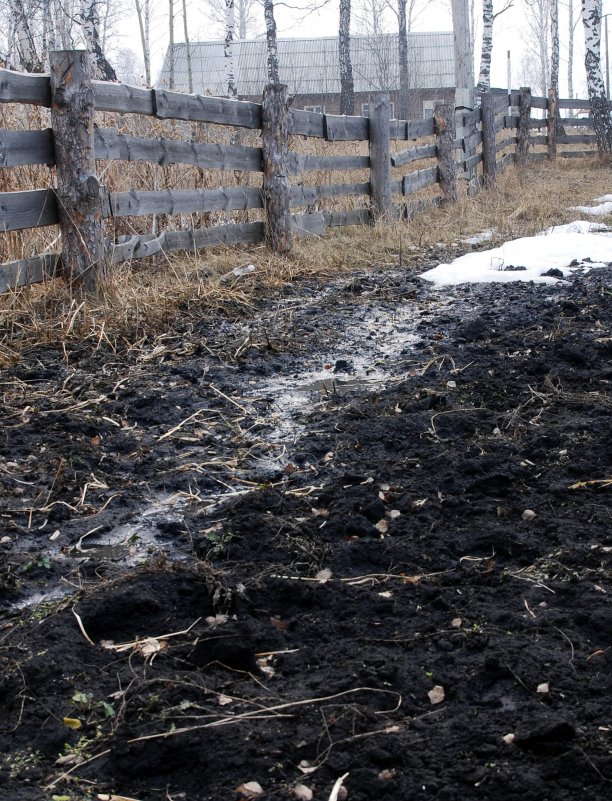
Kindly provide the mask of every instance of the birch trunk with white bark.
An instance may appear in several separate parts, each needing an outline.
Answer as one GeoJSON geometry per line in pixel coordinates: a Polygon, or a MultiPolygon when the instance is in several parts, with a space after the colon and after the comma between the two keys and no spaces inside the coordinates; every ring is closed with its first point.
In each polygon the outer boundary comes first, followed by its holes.
{"type": "Polygon", "coordinates": [[[238,94],[235,73],[234,45],[235,33],[235,4],[234,0],[225,0],[226,18],[226,28],[224,44],[224,57],[227,92],[229,99],[238,99],[238,94]]]}
{"type": "Polygon", "coordinates": [[[278,59],[277,40],[277,31],[274,13],[274,7],[273,0],[264,0],[264,15],[266,30],[267,54],[267,69],[268,79],[271,84],[279,84],[280,82],[278,59]]]}
{"type": "Polygon", "coordinates": [[[406,7],[406,0],[398,0],[398,14],[399,32],[398,47],[400,95],[399,96],[399,118],[405,120],[409,119],[409,88],[410,84],[408,68],[407,16],[406,7]]]}
{"type": "Polygon", "coordinates": [[[601,69],[601,0],[582,0],[582,17],[585,35],[585,63],[587,78],[587,85],[590,103],[591,115],[598,148],[600,153],[610,153],[612,149],[612,125],[604,81],[601,69]]]}
{"type": "Polygon", "coordinates": [[[493,44],[493,24],[494,20],[493,7],[493,0],[483,0],[483,7],[482,14],[483,26],[481,56],[479,77],[476,90],[479,94],[488,91],[490,84],[490,80],[491,60],[493,44]]]}
{"type": "Polygon", "coordinates": [[[340,0],[339,36],[338,37],[340,80],[340,114],[353,115],[354,111],[354,86],[352,64],[350,52],[350,34],[351,0],[340,0]]]}
{"type": "Polygon", "coordinates": [[[117,77],[114,69],[107,59],[104,53],[100,36],[100,19],[97,6],[97,0],[81,0],[80,10],[78,18],[87,49],[90,53],[94,76],[106,81],[116,81],[117,77]]]}

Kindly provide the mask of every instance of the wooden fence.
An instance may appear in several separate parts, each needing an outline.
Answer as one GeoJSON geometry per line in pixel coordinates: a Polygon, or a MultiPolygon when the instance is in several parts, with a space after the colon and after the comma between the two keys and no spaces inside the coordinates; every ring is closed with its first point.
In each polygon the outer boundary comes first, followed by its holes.
{"type": "Polygon", "coordinates": [[[589,117],[559,117],[559,109],[588,110],[588,101],[532,97],[528,88],[509,94],[486,93],[475,111],[456,111],[444,103],[436,107],[433,119],[391,120],[388,94],[372,96],[370,119],[316,113],[289,108],[285,86],[267,86],[262,104],[92,81],[85,51],[64,51],[51,54],[51,75],[32,75],[0,70],[0,102],[51,108],[51,127],[44,130],[0,130],[0,168],[42,164],[55,168],[56,186],[32,190],[0,193],[0,231],[7,232],[60,224],[62,252],[47,253],[0,265],[0,293],[61,274],[93,288],[109,264],[171,251],[265,241],[273,251],[289,251],[294,236],[324,233],[326,228],[409,216],[426,204],[451,203],[457,199],[457,174],[474,187],[495,181],[495,176],[509,164],[549,158],[594,155],[593,149],[557,149],[559,145],[595,145],[589,117]],[[198,168],[263,174],[261,186],[220,186],[214,189],[109,192],[99,182],[95,166],[112,160],[191,165],[198,168]],[[134,136],[93,124],[95,111],[199,122],[261,131],[261,147],[254,147],[134,136]],[[265,220],[122,236],[112,241],[104,236],[104,219],[153,215],[245,210],[262,208],[265,220]],[[289,150],[292,135],[331,142],[368,142],[368,155],[303,155],[289,150]],[[369,170],[369,181],[310,185],[291,184],[290,177],[307,171],[369,170]],[[363,208],[292,214],[294,208],[315,205],[321,199],[349,196],[367,198],[363,208]],[[407,198],[437,184],[441,192],[416,203],[407,198]],[[396,178],[397,169],[426,160],[436,161],[396,178]],[[411,143],[399,151],[397,142],[411,143]],[[544,145],[545,152],[529,152],[544,145]]]}

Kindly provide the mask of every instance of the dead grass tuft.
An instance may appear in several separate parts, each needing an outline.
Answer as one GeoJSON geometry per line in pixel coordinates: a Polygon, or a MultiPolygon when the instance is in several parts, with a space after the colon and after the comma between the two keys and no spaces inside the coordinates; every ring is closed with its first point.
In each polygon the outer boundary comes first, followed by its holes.
{"type": "Polygon", "coordinates": [[[469,248],[460,240],[485,230],[496,230],[486,247],[506,239],[532,235],[549,226],[569,222],[579,216],[569,207],[586,204],[609,190],[608,173],[598,158],[576,162],[561,159],[555,164],[534,165],[524,170],[509,169],[498,180],[497,189],[483,191],[475,197],[462,197],[455,207],[430,209],[409,221],[371,227],[350,227],[331,230],[325,237],[315,236],[298,241],[293,253],[285,257],[272,256],[263,246],[208,249],[197,253],[173,255],[122,265],[115,269],[102,298],[86,299],[73,294],[60,279],[0,296],[0,366],[17,360],[22,349],[45,342],[63,346],[72,341],[115,349],[152,341],[175,326],[178,319],[185,322],[213,314],[240,315],[260,296],[278,293],[285,284],[304,279],[326,280],[343,272],[401,267],[416,271],[448,248],[458,253],[469,248]],[[256,271],[236,277],[231,270],[252,263],[256,271]]]}

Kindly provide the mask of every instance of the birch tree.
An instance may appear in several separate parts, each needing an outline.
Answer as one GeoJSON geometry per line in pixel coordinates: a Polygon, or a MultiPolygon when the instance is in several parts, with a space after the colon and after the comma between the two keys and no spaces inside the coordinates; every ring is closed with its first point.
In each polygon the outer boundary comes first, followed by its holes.
{"type": "Polygon", "coordinates": [[[227,94],[230,99],[238,99],[238,94],[235,75],[234,45],[235,31],[235,4],[234,0],[225,0],[226,16],[226,30],[224,44],[224,58],[227,87],[227,94]]]}
{"type": "Polygon", "coordinates": [[[398,44],[399,80],[400,85],[399,94],[399,119],[409,119],[410,86],[410,78],[408,64],[408,45],[407,34],[408,28],[406,0],[398,0],[398,29],[399,33],[398,44]]]}
{"type": "Polygon", "coordinates": [[[151,87],[151,62],[150,39],[151,0],[135,0],[135,5],[139,26],[144,65],[145,79],[145,83],[147,87],[151,87]]]}
{"type": "Polygon", "coordinates": [[[537,78],[536,83],[539,94],[546,96],[550,81],[550,26],[551,0],[525,0],[527,12],[525,18],[527,31],[526,38],[526,43],[537,63],[537,78]]]}
{"type": "Polygon", "coordinates": [[[274,14],[274,5],[273,0],[263,0],[265,25],[266,29],[267,57],[267,67],[268,81],[272,84],[279,84],[280,82],[278,59],[277,38],[277,29],[274,14]]]}
{"type": "Polygon", "coordinates": [[[354,85],[352,64],[350,50],[350,30],[351,8],[351,0],[340,0],[339,32],[338,40],[340,78],[340,114],[353,115],[354,111],[354,85]]]}
{"type": "MultiPolygon", "coordinates": [[[[235,23],[234,39],[246,39],[258,33],[261,29],[258,17],[260,4],[258,0],[234,0],[234,9],[235,23]]],[[[215,34],[224,36],[226,31],[227,12],[226,5],[226,0],[206,0],[205,4],[207,17],[215,34]]]]}
{"type": "Polygon", "coordinates": [[[173,91],[175,84],[175,71],[174,32],[174,0],[169,0],[169,17],[168,21],[169,29],[169,35],[168,56],[169,62],[168,67],[169,85],[169,89],[173,91]]]}
{"type": "Polygon", "coordinates": [[[612,153],[612,124],[609,111],[604,81],[601,69],[601,12],[602,4],[601,0],[582,0],[582,18],[585,36],[585,63],[591,114],[599,153],[612,153]]]}
{"type": "Polygon", "coordinates": [[[550,27],[551,49],[550,89],[551,87],[554,91],[557,98],[559,95],[559,70],[560,56],[559,33],[559,15],[558,0],[550,0],[550,27]]]}
{"type": "Polygon", "coordinates": [[[13,30],[9,32],[9,48],[7,61],[11,67],[29,72],[43,72],[43,65],[37,45],[33,23],[35,23],[32,6],[25,0],[9,0],[10,24],[13,30]]]}
{"type": "Polygon", "coordinates": [[[493,29],[495,20],[513,6],[512,0],[506,2],[499,11],[494,12],[494,5],[493,0],[483,0],[482,9],[482,20],[483,26],[480,69],[476,92],[481,93],[488,91],[490,87],[490,80],[491,62],[493,46],[493,29]]]}
{"type": "Polygon", "coordinates": [[[78,18],[87,50],[91,55],[93,71],[101,79],[107,81],[116,81],[117,77],[115,71],[104,54],[100,34],[100,19],[97,0],[81,0],[80,10],[78,18]]]}

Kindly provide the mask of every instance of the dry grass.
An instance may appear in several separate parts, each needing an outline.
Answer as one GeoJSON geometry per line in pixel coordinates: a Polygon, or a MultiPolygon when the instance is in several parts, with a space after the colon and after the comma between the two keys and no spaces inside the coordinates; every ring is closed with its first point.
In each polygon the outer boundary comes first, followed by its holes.
{"type": "Polygon", "coordinates": [[[314,237],[298,241],[292,254],[284,258],[270,255],[263,246],[208,249],[195,254],[171,255],[116,267],[103,298],[87,299],[72,296],[61,280],[34,286],[0,296],[0,365],[17,360],[22,349],[45,342],[63,345],[71,341],[89,342],[93,348],[103,346],[121,349],[149,343],[172,328],[178,318],[185,322],[211,313],[238,314],[252,303],[257,296],[275,294],[285,283],[313,277],[323,281],[345,271],[379,270],[395,266],[416,270],[431,257],[435,246],[454,246],[466,237],[493,227],[497,232],[492,242],[533,234],[549,226],[571,221],[577,216],[569,207],[584,204],[609,191],[608,168],[602,170],[602,162],[596,158],[577,162],[561,159],[555,164],[534,165],[524,170],[509,169],[498,180],[498,189],[484,191],[475,197],[463,197],[454,208],[431,209],[408,222],[330,230],[325,237],[314,237]],[[227,276],[235,267],[253,263],[256,269],[252,275],[235,278],[227,276]]]}

